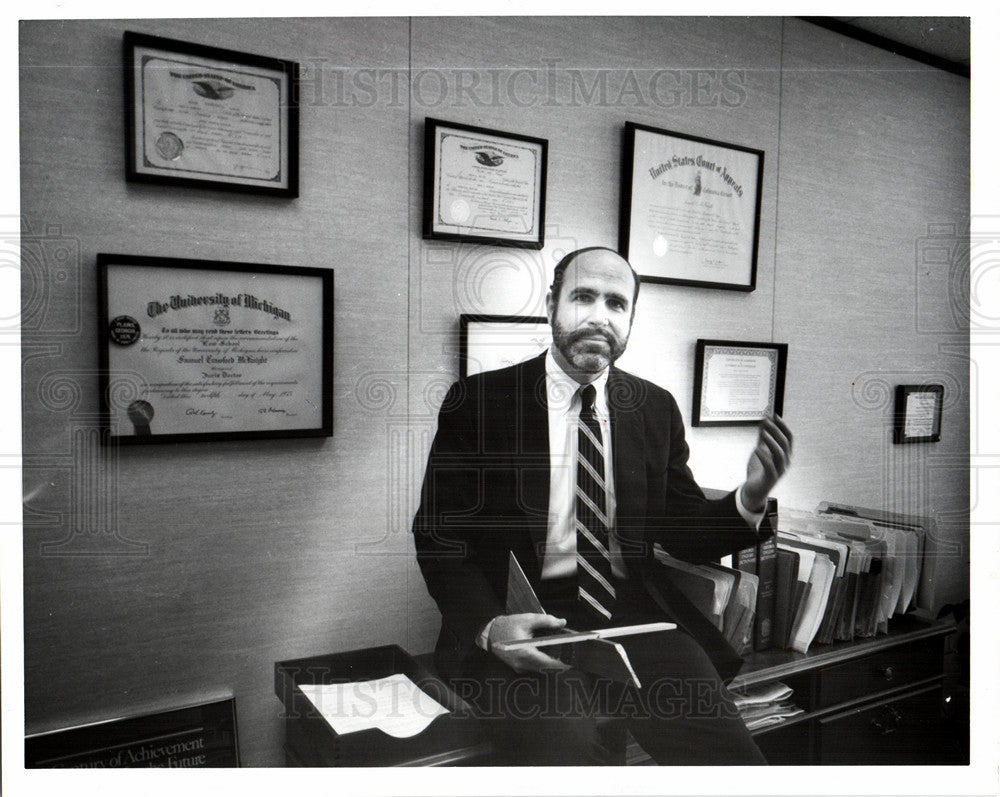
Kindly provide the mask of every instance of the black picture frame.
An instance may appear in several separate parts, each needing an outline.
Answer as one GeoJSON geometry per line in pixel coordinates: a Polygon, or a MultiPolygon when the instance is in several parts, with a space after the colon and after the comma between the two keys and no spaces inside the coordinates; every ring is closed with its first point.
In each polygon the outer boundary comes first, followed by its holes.
{"type": "Polygon", "coordinates": [[[334,272],[329,269],[265,264],[101,253],[97,255],[100,412],[106,442],[125,444],[200,442],[269,438],[322,437],[333,435],[334,272]]]}
{"type": "Polygon", "coordinates": [[[692,415],[692,426],[704,427],[757,425],[766,414],[782,415],[784,395],[788,344],[780,343],[699,339],[696,344],[692,415]],[[736,403],[727,404],[726,389],[739,386],[741,405],[736,403]],[[756,396],[749,395],[747,386],[757,388],[756,396]],[[709,364],[716,357],[721,357],[717,364],[709,364]],[[762,373],[762,368],[766,368],[768,373],[762,373]]]}
{"type": "Polygon", "coordinates": [[[460,318],[460,377],[465,377],[477,373],[520,363],[545,351],[551,345],[551,330],[547,316],[537,316],[462,314],[460,318]]]}
{"type": "Polygon", "coordinates": [[[765,154],[763,150],[626,121],[624,132],[619,240],[619,251],[631,264],[644,282],[747,292],[755,291],[756,283],[765,154]],[[668,192],[674,202],[658,205],[651,204],[652,185],[644,180],[647,176],[668,192]],[[689,207],[677,207],[676,199],[690,195],[689,207]],[[710,227],[713,238],[704,238],[710,227]],[[673,244],[664,232],[671,233],[673,244]]]}
{"type": "Polygon", "coordinates": [[[425,121],[425,147],[423,237],[427,239],[538,249],[544,246],[548,143],[546,139],[446,121],[428,117],[425,121]],[[511,213],[504,215],[496,205],[498,193],[491,181],[502,178],[505,182],[504,190],[511,213]],[[526,205],[518,214],[517,201],[526,205]],[[518,197],[514,188],[520,188],[522,193],[518,197]]]}
{"type": "Polygon", "coordinates": [[[128,31],[122,36],[125,83],[125,132],[126,180],[130,182],[195,187],[294,198],[299,194],[299,112],[297,94],[299,67],[296,62],[128,31]],[[197,110],[173,107],[162,95],[171,91],[188,96],[185,105],[199,104],[197,110]],[[225,135],[209,123],[213,112],[228,120],[229,130],[225,135]],[[239,114],[227,113],[221,104],[236,98],[245,105],[239,114]],[[159,97],[158,118],[147,122],[145,109],[159,97]],[[214,134],[219,141],[205,140],[214,134]],[[269,134],[268,125],[277,128],[269,134]],[[200,139],[193,144],[196,132],[200,139]]]}
{"type": "Polygon", "coordinates": [[[944,388],[943,384],[914,385],[897,385],[895,391],[893,442],[897,444],[940,442],[943,410],[944,388]]]}

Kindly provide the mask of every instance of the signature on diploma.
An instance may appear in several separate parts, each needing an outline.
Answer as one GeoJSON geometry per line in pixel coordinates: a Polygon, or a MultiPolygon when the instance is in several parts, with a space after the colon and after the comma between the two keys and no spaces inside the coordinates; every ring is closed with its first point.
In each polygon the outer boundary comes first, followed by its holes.
{"type": "Polygon", "coordinates": [[[214,419],[216,415],[216,410],[208,410],[199,408],[189,407],[186,411],[186,416],[202,416],[214,419]]]}
{"type": "Polygon", "coordinates": [[[282,414],[291,417],[295,417],[296,413],[289,412],[287,409],[270,406],[258,408],[258,414],[282,414]]]}

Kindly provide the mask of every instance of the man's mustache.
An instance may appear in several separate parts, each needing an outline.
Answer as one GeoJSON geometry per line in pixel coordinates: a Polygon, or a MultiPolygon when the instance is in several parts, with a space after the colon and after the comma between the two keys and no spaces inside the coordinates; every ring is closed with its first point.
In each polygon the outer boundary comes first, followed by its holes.
{"type": "Polygon", "coordinates": [[[609,346],[613,347],[619,342],[617,337],[607,329],[595,328],[575,330],[569,334],[569,344],[571,345],[582,340],[598,337],[602,338],[607,342],[609,346]]]}

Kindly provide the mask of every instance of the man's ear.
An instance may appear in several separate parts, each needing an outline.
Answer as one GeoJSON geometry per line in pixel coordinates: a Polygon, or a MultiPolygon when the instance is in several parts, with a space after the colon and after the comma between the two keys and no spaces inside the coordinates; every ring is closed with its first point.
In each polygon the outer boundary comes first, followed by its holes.
{"type": "Polygon", "coordinates": [[[554,312],[555,306],[552,291],[549,291],[546,296],[546,312],[550,325],[552,324],[554,316],[554,312]]]}

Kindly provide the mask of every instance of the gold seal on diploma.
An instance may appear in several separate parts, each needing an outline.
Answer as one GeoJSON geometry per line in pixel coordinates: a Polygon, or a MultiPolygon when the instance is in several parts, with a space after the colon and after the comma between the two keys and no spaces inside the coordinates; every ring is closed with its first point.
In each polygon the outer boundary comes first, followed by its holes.
{"type": "Polygon", "coordinates": [[[171,132],[164,132],[157,138],[155,146],[159,155],[166,160],[171,161],[177,160],[181,157],[184,147],[183,141],[175,134],[171,132]]]}

